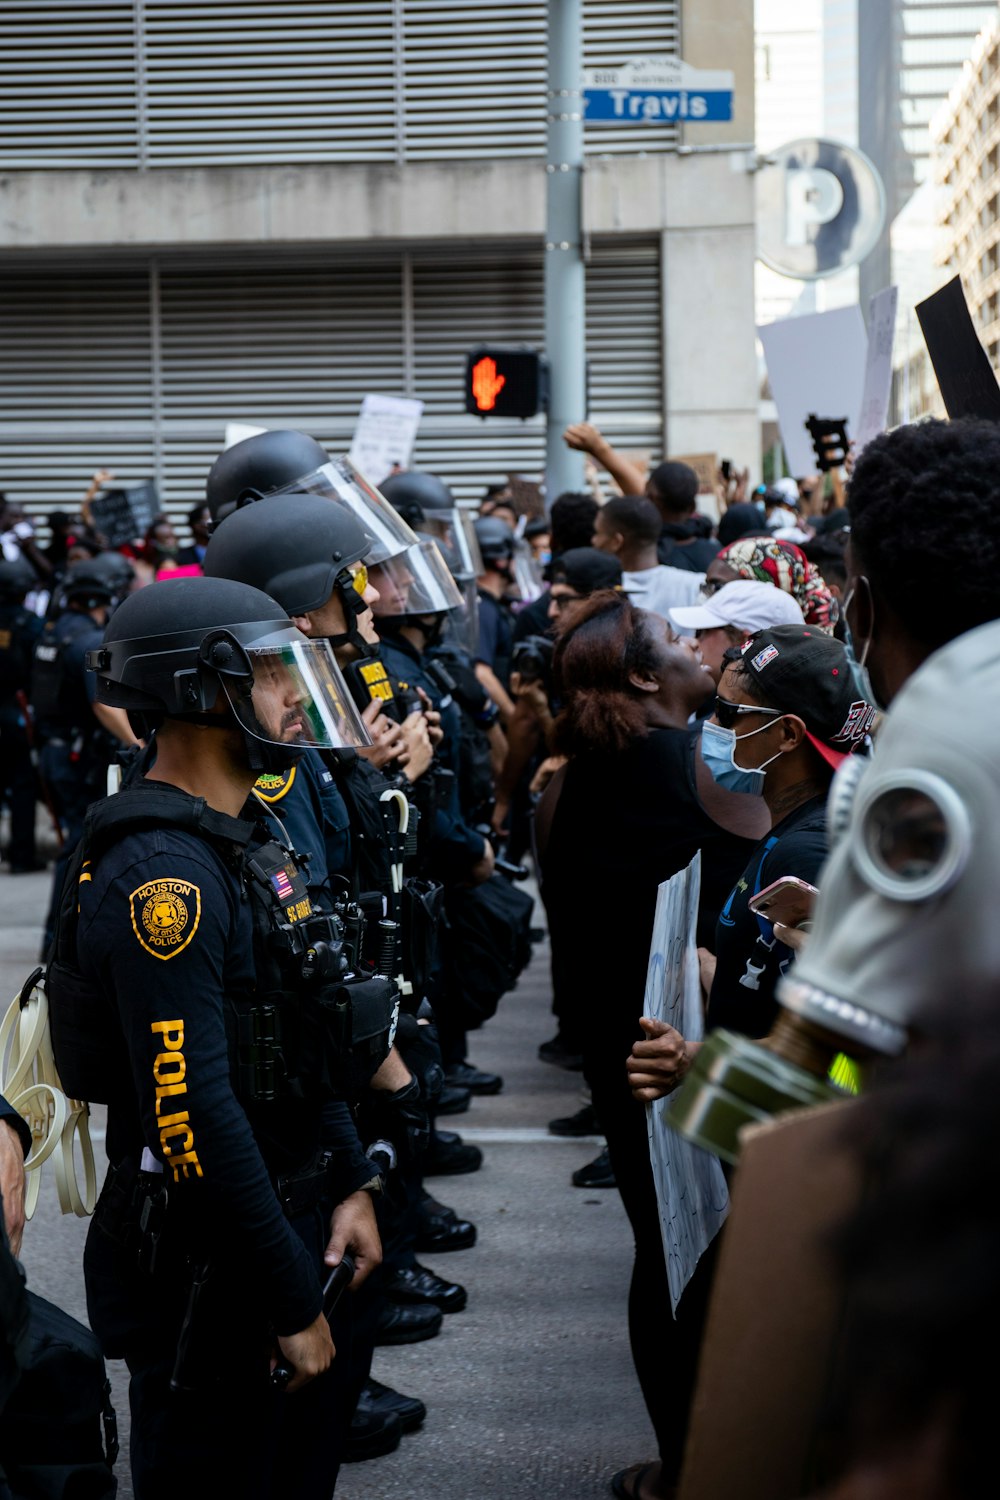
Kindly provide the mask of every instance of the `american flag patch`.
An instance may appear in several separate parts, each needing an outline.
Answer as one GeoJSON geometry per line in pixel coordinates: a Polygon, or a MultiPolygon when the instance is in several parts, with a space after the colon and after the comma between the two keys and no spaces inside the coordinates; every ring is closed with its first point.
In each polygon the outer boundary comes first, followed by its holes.
{"type": "Polygon", "coordinates": [[[286,869],[284,868],[272,875],[271,879],[279,899],[284,903],[294,895],[293,886],[286,869]]]}

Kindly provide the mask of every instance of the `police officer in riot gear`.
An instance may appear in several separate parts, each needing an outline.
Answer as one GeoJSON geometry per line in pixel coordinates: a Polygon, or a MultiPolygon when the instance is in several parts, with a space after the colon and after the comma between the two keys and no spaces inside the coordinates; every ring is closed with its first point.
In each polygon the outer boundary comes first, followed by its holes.
{"type": "Polygon", "coordinates": [[[35,829],[36,786],[31,756],[28,692],[34,648],[44,628],[41,619],[23,606],[26,594],[35,586],[36,576],[29,563],[22,559],[0,561],[0,799],[7,801],[10,821],[10,835],[6,855],[12,873],[26,873],[41,867],[36,860],[35,829]]]}
{"type": "Polygon", "coordinates": [[[129,564],[121,556],[108,554],[74,564],[67,572],[60,591],[60,600],[34,648],[30,697],[37,742],[40,748],[40,772],[63,835],[63,846],[55,867],[50,905],[45,927],[44,952],[48,947],[61,897],[67,862],[80,837],[88,804],[105,793],[107,769],[120,746],[136,743],[124,714],[95,699],[94,678],[85,671],[86,652],[99,645],[114,604],[133,575],[129,564]]]}
{"type": "Polygon", "coordinates": [[[132,787],[92,808],[83,837],[77,893],[63,902],[49,979],[54,1045],[63,1080],[109,1103],[107,1143],[111,1166],[88,1238],[85,1265],[90,1320],[108,1356],[125,1358],[131,1373],[133,1479],[139,1500],[224,1481],[239,1496],[330,1496],[355,1391],[349,1366],[349,1297],[340,1300],[333,1338],[322,1308],[322,1278],[350,1250],[359,1284],[381,1256],[370,1192],[377,1182],[342,1099],[365,1086],[390,1047],[399,997],[390,981],[363,973],[343,922],[314,910],[295,856],[246,817],[247,798],[260,772],[287,769],[308,747],[356,745],[365,735],[325,643],[306,641],[270,597],[236,582],[197,577],[155,583],[126,599],[90,658],[99,702],[125,710],[143,738],[153,737],[156,761],[132,787]],[[279,1359],[293,1371],[286,1393],[275,1390],[268,1373],[279,1359]],[[102,1016],[107,1034],[103,1053],[92,1046],[102,1016]],[[101,1082],[101,1057],[115,1063],[101,1082]]]}

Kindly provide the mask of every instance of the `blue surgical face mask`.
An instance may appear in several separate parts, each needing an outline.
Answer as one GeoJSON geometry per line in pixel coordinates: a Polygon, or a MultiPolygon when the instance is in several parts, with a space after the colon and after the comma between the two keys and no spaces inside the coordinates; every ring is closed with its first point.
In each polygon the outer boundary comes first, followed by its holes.
{"type": "Polygon", "coordinates": [[[727,790],[761,796],[765,780],[766,767],[779,757],[780,751],[757,768],[744,769],[735,763],[736,741],[752,737],[771,727],[776,721],[772,719],[767,724],[738,737],[733,729],[727,729],[710,721],[704,723],[702,733],[702,758],[714,781],[727,790]]]}

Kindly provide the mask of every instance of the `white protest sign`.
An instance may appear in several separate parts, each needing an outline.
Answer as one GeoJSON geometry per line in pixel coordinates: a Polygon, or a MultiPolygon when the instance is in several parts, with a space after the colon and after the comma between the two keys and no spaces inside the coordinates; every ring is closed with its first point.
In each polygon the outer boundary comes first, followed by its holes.
{"type": "Polygon", "coordinates": [[[867,352],[867,338],[860,309],[854,306],[827,312],[780,320],[758,328],[766,359],[772,395],[776,405],[783,446],[791,475],[798,477],[817,472],[820,466],[807,425],[810,417],[834,421],[845,420],[848,439],[856,437],[863,398],[867,352]]]}
{"type": "Polygon", "coordinates": [[[423,402],[415,399],[368,394],[364,397],[348,457],[353,464],[369,482],[377,487],[397,466],[402,469],[408,469],[423,408],[423,402]]]}
{"type": "Polygon", "coordinates": [[[898,287],[892,285],[873,296],[869,304],[869,339],[863,398],[858,428],[855,437],[855,458],[871,440],[885,430],[890,402],[893,369],[892,361],[898,298],[898,287]]]}
{"type": "Polygon", "coordinates": [[[231,422],[226,424],[225,430],[224,451],[245,439],[261,434],[268,430],[261,427],[237,422],[231,422]]]}
{"type": "MultiPolygon", "coordinates": [[[[651,1160],[658,1205],[673,1315],[701,1256],[712,1242],[728,1214],[729,1200],[727,1185],[718,1159],[673,1131],[667,1122],[672,1100],[669,1096],[646,1107],[651,1160]]],[[[704,1032],[696,936],[702,858],[699,851],[687,868],[659,886],[644,1000],[644,1015],[669,1023],[689,1041],[700,1041],[704,1032]]]]}

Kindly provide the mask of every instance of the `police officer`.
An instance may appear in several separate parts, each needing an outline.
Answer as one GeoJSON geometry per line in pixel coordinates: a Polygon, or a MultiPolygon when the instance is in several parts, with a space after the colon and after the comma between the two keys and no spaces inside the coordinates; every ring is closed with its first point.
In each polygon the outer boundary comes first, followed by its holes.
{"type": "Polygon", "coordinates": [[[476,672],[483,686],[498,707],[505,724],[513,714],[513,703],[509,695],[510,660],[514,636],[514,615],[507,596],[514,583],[513,568],[516,542],[513,530],[499,516],[476,519],[475,532],[483,562],[483,571],[478,580],[479,622],[479,640],[476,655],[476,672]]]}
{"type": "Polygon", "coordinates": [[[25,873],[41,867],[36,859],[35,830],[36,786],[30,748],[27,698],[34,648],[43,630],[43,621],[24,607],[25,596],[36,584],[36,574],[24,559],[0,562],[0,797],[7,802],[10,818],[10,838],[6,855],[12,873],[25,873]]]}
{"type": "Polygon", "coordinates": [[[88,804],[106,792],[106,772],[119,746],[137,743],[124,714],[96,700],[94,681],[85,668],[86,652],[99,645],[113,605],[133,576],[129,563],[117,554],[106,554],[74,564],[67,572],[58,602],[35,647],[31,679],[31,705],[40,752],[40,770],[50,802],[61,828],[64,842],[55,866],[49,911],[46,919],[43,952],[49,947],[68,861],[80,837],[88,804]]]}
{"type": "Polygon", "coordinates": [[[242,815],[260,772],[286,770],[308,745],[342,746],[361,733],[326,644],[306,641],[268,596],[235,582],[195,577],[152,584],[124,601],[92,657],[98,703],[125,709],[143,738],[155,737],[155,762],[132,787],[92,808],[84,835],[74,950],[66,950],[76,902],[63,902],[50,981],[55,1040],[74,960],[80,980],[68,993],[87,996],[107,1022],[109,1172],[88,1237],[85,1266],[90,1321],[107,1355],[126,1359],[131,1376],[133,1482],[138,1500],[224,1483],[241,1496],[330,1496],[350,1409],[350,1370],[337,1355],[323,1308],[322,1279],[349,1249],[361,1282],[381,1256],[370,1191],[377,1179],[327,1081],[364,1083],[391,1044],[391,986],[355,985],[336,925],[315,913],[295,857],[242,815]],[[278,1360],[293,1372],[286,1393],[273,1387],[268,1370],[278,1360]]]}

